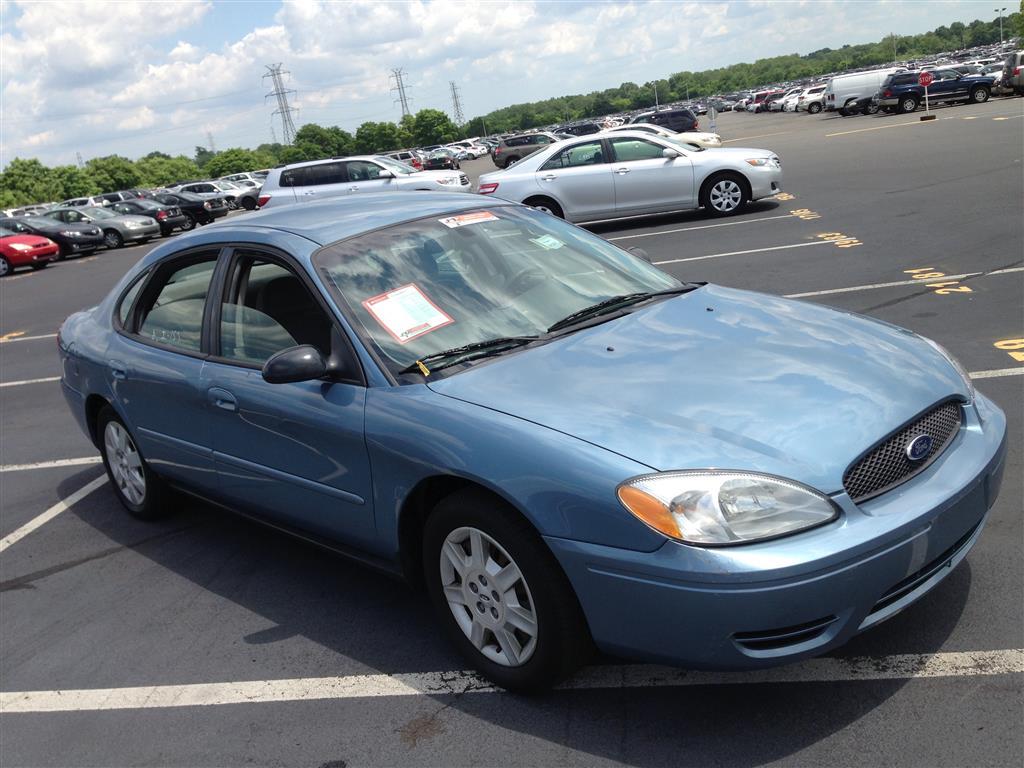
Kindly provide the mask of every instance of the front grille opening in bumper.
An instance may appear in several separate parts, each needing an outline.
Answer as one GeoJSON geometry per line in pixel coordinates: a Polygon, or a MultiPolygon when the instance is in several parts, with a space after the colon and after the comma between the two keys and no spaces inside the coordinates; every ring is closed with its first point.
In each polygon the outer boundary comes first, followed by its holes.
{"type": "Polygon", "coordinates": [[[874,614],[886,608],[912,592],[947,566],[954,557],[965,547],[977,530],[981,523],[974,526],[955,543],[940,555],[922,568],[891,587],[876,603],[868,615],[868,620],[874,614]]]}
{"type": "Polygon", "coordinates": [[[905,482],[922,471],[944,452],[958,432],[963,420],[962,404],[955,401],[948,401],[940,404],[884,439],[852,465],[843,476],[843,487],[854,502],[862,502],[879,495],[905,482]],[[921,460],[912,461],[906,456],[907,445],[919,435],[928,435],[933,439],[930,453],[921,460]]]}
{"type": "Polygon", "coordinates": [[[815,639],[821,635],[838,619],[834,616],[827,616],[822,618],[796,625],[768,630],[734,633],[733,638],[735,643],[749,650],[756,651],[780,650],[815,639]]]}

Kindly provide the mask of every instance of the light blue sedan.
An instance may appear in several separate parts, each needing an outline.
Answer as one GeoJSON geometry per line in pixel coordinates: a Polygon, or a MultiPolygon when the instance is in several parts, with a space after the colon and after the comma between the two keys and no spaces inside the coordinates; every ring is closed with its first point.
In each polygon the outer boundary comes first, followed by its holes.
{"type": "Polygon", "coordinates": [[[642,260],[571,224],[523,206],[470,195],[400,192],[282,208],[219,223],[162,244],[135,266],[100,305],[67,318],[59,333],[63,391],[74,416],[101,451],[111,483],[128,512],[148,519],[173,511],[181,488],[425,585],[443,628],[478,670],[499,685],[523,691],[543,687],[570,673],[592,647],[634,658],[713,668],[755,668],[821,654],[902,610],[940,582],[976,543],[1000,486],[1005,453],[1005,418],[937,344],[891,325],[814,305],[705,284],[678,282],[642,260]]]}

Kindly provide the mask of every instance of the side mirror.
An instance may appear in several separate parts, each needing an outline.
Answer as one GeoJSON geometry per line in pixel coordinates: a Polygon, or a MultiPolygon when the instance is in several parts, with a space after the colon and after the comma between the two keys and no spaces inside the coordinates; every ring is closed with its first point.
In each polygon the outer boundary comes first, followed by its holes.
{"type": "Polygon", "coordinates": [[[379,171],[379,172],[376,178],[381,179],[385,179],[394,178],[394,173],[389,170],[383,169],[379,171]]]}
{"type": "Polygon", "coordinates": [[[272,384],[292,383],[319,379],[327,375],[327,363],[320,351],[310,345],[301,345],[282,350],[271,357],[266,361],[262,369],[262,376],[265,381],[272,384]]]}
{"type": "Polygon", "coordinates": [[[662,152],[662,156],[669,159],[675,158],[680,156],[680,153],[674,149],[666,147],[662,152]]]}
{"type": "Polygon", "coordinates": [[[628,252],[649,263],[653,263],[652,262],[650,255],[644,250],[638,247],[632,247],[628,249],[628,252]]]}

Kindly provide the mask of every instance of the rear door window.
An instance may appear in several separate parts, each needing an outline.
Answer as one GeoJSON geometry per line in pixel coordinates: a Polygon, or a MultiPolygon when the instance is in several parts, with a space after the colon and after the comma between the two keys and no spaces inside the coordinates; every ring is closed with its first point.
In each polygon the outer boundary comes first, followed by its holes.
{"type": "Polygon", "coordinates": [[[592,141],[571,146],[562,150],[542,165],[540,170],[548,170],[601,164],[606,162],[604,155],[602,141],[592,141]]]}

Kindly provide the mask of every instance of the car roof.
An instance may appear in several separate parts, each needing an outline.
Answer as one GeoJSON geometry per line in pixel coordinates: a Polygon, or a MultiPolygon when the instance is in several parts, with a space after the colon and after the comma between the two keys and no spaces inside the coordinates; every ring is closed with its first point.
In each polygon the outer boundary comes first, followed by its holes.
{"type": "Polygon", "coordinates": [[[244,217],[221,221],[203,228],[203,234],[225,229],[275,229],[301,236],[319,245],[325,245],[373,230],[420,218],[474,209],[513,205],[506,201],[481,196],[454,192],[400,191],[392,192],[368,193],[325,200],[321,202],[296,204],[272,208],[248,214],[244,217]]]}

